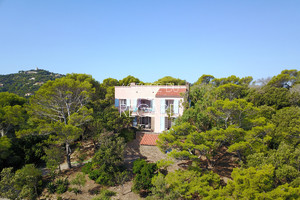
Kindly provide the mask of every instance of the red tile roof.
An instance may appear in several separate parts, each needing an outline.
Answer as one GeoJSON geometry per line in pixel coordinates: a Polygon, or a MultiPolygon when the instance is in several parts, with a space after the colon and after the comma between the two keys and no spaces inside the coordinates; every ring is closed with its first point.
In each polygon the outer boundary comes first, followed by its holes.
{"type": "Polygon", "coordinates": [[[144,134],[140,143],[140,145],[145,145],[156,146],[156,140],[158,140],[158,134],[144,134]]]}
{"type": "Polygon", "coordinates": [[[169,87],[171,88],[160,88],[156,94],[156,97],[181,97],[181,94],[186,92],[186,88],[175,88],[169,87]]]}

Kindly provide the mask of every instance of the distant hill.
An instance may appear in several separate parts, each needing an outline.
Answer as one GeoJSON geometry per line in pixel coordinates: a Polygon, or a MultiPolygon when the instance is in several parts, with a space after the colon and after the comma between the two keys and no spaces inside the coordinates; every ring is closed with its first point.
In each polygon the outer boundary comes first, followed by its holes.
{"type": "Polygon", "coordinates": [[[4,75],[0,75],[0,92],[9,92],[17,94],[21,96],[26,97],[33,95],[35,91],[37,91],[40,87],[42,85],[48,81],[51,80],[65,76],[65,75],[54,73],[41,69],[36,68],[38,69],[25,71],[20,71],[17,73],[10,74],[4,75]]]}

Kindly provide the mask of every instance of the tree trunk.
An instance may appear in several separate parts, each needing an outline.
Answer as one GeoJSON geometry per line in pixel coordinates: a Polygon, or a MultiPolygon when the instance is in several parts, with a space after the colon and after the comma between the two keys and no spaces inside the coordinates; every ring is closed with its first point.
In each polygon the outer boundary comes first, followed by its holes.
{"type": "Polygon", "coordinates": [[[237,154],[239,158],[239,161],[242,161],[241,154],[239,150],[237,150],[237,154]]]}
{"type": "Polygon", "coordinates": [[[4,131],[4,129],[1,129],[0,132],[0,137],[4,137],[5,136],[4,131]]]}
{"type": "Polygon", "coordinates": [[[70,157],[71,155],[71,151],[69,143],[66,143],[66,149],[67,163],[69,169],[72,168],[70,157]]]}

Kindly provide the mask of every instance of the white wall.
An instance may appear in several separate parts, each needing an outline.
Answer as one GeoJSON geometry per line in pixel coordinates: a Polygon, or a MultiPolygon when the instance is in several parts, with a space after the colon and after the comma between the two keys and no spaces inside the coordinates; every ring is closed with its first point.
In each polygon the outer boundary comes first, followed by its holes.
{"type": "Polygon", "coordinates": [[[160,130],[160,119],[162,116],[167,117],[167,114],[161,114],[161,99],[179,100],[179,112],[175,117],[181,116],[183,112],[183,108],[182,103],[184,99],[181,97],[177,98],[171,97],[173,98],[156,98],[155,96],[159,89],[162,88],[168,88],[172,87],[179,88],[186,88],[186,86],[164,86],[150,85],[151,86],[142,85],[144,86],[138,85],[134,86],[116,86],[115,89],[115,98],[118,99],[130,99],[131,103],[131,109],[133,100],[142,98],[151,100],[152,98],[154,101],[155,111],[154,115],[152,114],[147,116],[155,117],[155,119],[154,132],[158,133],[162,132],[160,130]]]}

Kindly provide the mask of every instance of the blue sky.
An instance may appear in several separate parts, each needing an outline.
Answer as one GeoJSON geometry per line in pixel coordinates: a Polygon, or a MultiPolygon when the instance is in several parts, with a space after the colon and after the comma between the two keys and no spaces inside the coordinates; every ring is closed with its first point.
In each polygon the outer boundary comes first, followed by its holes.
{"type": "Polygon", "coordinates": [[[59,73],[84,73],[91,74],[98,82],[109,77],[121,79],[128,75],[133,75],[146,82],[151,82],[168,75],[194,82],[203,74],[211,74],[218,78],[236,75],[240,77],[252,75],[255,79],[272,76],[280,73],[284,69],[300,69],[300,1],[294,0],[256,0],[240,1],[222,0],[218,1],[186,0],[101,0],[94,1],[64,0],[33,1],[28,0],[0,0],[0,74],[16,73],[20,70],[27,70],[37,67],[59,73]]]}

